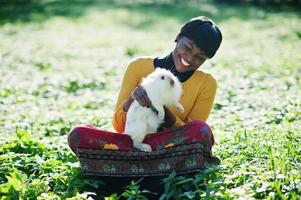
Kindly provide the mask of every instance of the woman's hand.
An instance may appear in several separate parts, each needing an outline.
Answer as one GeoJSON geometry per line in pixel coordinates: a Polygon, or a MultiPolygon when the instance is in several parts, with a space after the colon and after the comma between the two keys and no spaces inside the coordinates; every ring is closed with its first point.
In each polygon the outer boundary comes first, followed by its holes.
{"type": "Polygon", "coordinates": [[[127,112],[129,108],[134,100],[138,100],[137,101],[141,106],[146,107],[144,106],[149,107],[151,106],[151,102],[147,95],[146,91],[144,89],[141,85],[138,85],[126,101],[124,101],[123,106],[123,111],[126,112],[127,112]]]}
{"type": "Polygon", "coordinates": [[[137,100],[140,105],[144,107],[148,107],[148,109],[151,105],[151,102],[147,95],[147,94],[144,88],[140,85],[138,85],[132,93],[132,95],[131,95],[134,100],[137,100]]]}
{"type": "Polygon", "coordinates": [[[168,128],[174,125],[176,121],[176,117],[165,105],[164,108],[165,114],[163,126],[164,128],[168,128]]]}

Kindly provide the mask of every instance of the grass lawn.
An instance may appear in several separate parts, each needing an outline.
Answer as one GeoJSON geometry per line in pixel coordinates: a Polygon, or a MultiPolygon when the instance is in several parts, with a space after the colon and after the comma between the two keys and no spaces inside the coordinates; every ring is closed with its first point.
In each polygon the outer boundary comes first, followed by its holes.
{"type": "MultiPolygon", "coordinates": [[[[301,41],[301,12],[287,7],[278,8],[231,5],[208,3],[195,3],[174,5],[168,1],[164,4],[139,1],[99,1],[66,1],[46,0],[39,3],[18,5],[10,3],[0,5],[0,181],[0,199],[85,199],[84,188],[90,187],[101,190],[102,185],[100,181],[85,178],[81,175],[78,161],[67,145],[66,135],[73,126],[79,123],[92,124],[112,131],[111,120],[122,77],[128,62],[138,56],[162,56],[167,54],[173,49],[175,37],[181,25],[192,17],[203,15],[211,17],[222,30],[224,38],[222,45],[217,55],[202,66],[203,70],[212,74],[218,80],[218,91],[213,110],[208,122],[212,127],[217,142],[213,149],[215,155],[222,160],[221,165],[216,168],[201,172],[192,179],[172,174],[163,183],[172,185],[165,190],[165,195],[180,199],[300,199],[301,193],[301,41]]],[[[143,199],[143,193],[138,184],[133,184],[121,194],[112,194],[111,199],[130,196],[134,199],[143,199]]]]}

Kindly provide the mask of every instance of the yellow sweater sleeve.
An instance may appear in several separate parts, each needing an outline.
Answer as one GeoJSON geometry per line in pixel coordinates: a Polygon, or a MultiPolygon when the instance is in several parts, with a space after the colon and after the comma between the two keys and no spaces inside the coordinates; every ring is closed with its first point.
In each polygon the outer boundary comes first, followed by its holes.
{"type": "Polygon", "coordinates": [[[187,123],[191,122],[195,120],[199,120],[206,121],[207,120],[212,109],[216,93],[217,87],[217,83],[215,79],[210,75],[207,75],[204,83],[205,87],[200,89],[196,100],[185,122],[186,123],[187,123]]]}
{"type": "Polygon", "coordinates": [[[115,130],[120,133],[120,132],[124,132],[126,119],[126,112],[123,111],[123,104],[126,99],[130,96],[132,92],[137,86],[140,82],[140,80],[137,69],[137,60],[133,60],[128,66],[123,77],[121,88],[119,94],[116,105],[112,123],[115,130]]]}
{"type": "Polygon", "coordinates": [[[193,101],[193,100],[189,98],[193,98],[188,91],[187,97],[191,100],[188,101],[194,102],[192,107],[185,120],[181,120],[181,118],[177,116],[176,117],[176,122],[173,127],[180,127],[191,122],[195,120],[200,120],[205,121],[207,120],[212,109],[217,87],[217,83],[215,79],[210,75],[208,74],[203,82],[203,87],[200,87],[198,93],[196,100],[193,101]]]}
{"type": "Polygon", "coordinates": [[[176,115],[176,121],[174,125],[172,126],[175,127],[180,127],[185,125],[185,122],[183,121],[176,115]]]}

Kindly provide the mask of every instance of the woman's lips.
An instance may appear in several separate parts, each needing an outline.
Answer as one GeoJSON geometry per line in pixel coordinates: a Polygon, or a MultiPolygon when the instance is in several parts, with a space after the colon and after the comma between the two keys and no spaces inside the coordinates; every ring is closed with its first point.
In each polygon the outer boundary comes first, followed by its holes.
{"type": "Polygon", "coordinates": [[[186,66],[186,67],[190,65],[191,64],[187,63],[181,56],[181,59],[180,60],[183,65],[186,66]]]}
{"type": "Polygon", "coordinates": [[[176,66],[177,64],[176,68],[178,72],[184,72],[190,69],[191,65],[181,56],[179,54],[176,62],[177,63],[176,66]]]}

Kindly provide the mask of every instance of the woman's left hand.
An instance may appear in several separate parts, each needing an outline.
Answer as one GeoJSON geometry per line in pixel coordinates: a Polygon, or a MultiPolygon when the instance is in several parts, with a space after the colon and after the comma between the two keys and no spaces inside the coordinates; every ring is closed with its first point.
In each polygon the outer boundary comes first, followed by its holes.
{"type": "Polygon", "coordinates": [[[176,121],[176,117],[165,105],[164,107],[165,115],[164,120],[164,124],[162,125],[166,128],[168,128],[174,125],[176,121]]]}

